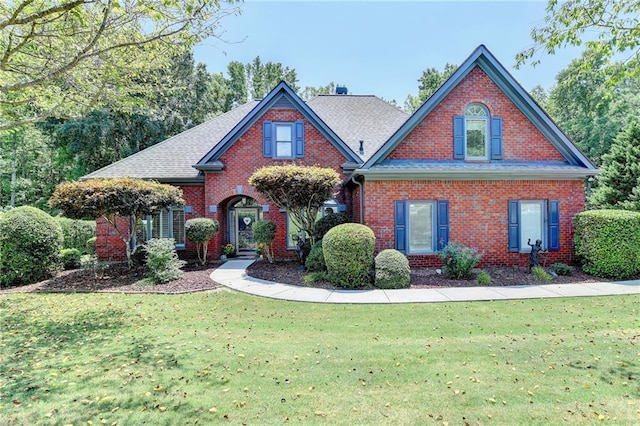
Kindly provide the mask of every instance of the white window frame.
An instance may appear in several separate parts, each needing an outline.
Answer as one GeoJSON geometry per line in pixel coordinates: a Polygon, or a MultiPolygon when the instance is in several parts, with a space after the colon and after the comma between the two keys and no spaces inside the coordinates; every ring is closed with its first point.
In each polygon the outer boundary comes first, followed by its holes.
{"type": "Polygon", "coordinates": [[[546,251],[547,243],[547,225],[545,222],[545,215],[546,204],[545,200],[518,200],[519,232],[520,252],[524,253],[528,253],[531,251],[531,247],[527,245],[527,240],[531,238],[531,244],[535,244],[537,237],[529,235],[526,235],[524,228],[525,224],[523,213],[525,205],[538,205],[540,210],[540,217],[538,222],[540,227],[541,236],[539,237],[542,241],[542,246],[546,251]]]}
{"type": "Polygon", "coordinates": [[[274,129],[273,134],[273,158],[278,159],[290,159],[295,158],[295,130],[293,122],[273,122],[274,129]],[[278,138],[278,128],[289,128],[290,139],[288,142],[290,147],[290,154],[287,156],[278,154],[278,142],[283,143],[288,141],[279,141],[278,138]]]}
{"type": "Polygon", "coordinates": [[[484,105],[477,103],[473,103],[466,106],[464,112],[464,155],[466,160],[488,160],[490,155],[490,137],[489,126],[490,118],[488,109],[484,105]],[[470,156],[468,153],[468,136],[469,122],[474,121],[484,122],[484,156],[470,156]],[[483,111],[483,114],[472,113],[473,110],[479,111],[483,111]]]}
{"type": "Polygon", "coordinates": [[[185,211],[183,207],[173,207],[168,209],[164,209],[153,215],[147,216],[147,240],[153,238],[174,238],[176,249],[186,249],[186,242],[185,221],[186,223],[185,211]],[[174,212],[182,212],[181,238],[179,240],[174,234],[175,229],[174,218],[174,212]],[[158,229],[159,235],[155,236],[153,234],[153,220],[159,220],[160,222],[158,229]],[[163,221],[167,221],[166,234],[168,235],[163,235],[164,233],[163,221]],[[162,215],[166,212],[166,216],[162,215]]]}
{"type": "Polygon", "coordinates": [[[434,254],[437,250],[437,219],[436,214],[437,208],[437,204],[435,200],[406,200],[406,250],[407,254],[434,254]],[[431,205],[431,222],[430,226],[431,232],[431,250],[419,249],[412,249],[411,242],[411,236],[412,228],[416,228],[416,223],[412,227],[411,212],[411,205],[431,205]]]}

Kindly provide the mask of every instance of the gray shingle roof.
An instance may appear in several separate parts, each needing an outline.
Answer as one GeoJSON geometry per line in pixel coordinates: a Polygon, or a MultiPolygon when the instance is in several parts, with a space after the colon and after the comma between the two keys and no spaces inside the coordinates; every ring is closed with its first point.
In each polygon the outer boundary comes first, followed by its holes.
{"type": "Polygon", "coordinates": [[[162,181],[198,179],[199,171],[192,167],[217,143],[245,116],[257,105],[259,101],[252,101],[194,127],[126,158],[98,170],[83,177],[82,179],[121,177],[131,177],[149,179],[157,179],[162,181]]]}
{"type": "Polygon", "coordinates": [[[365,161],[379,149],[404,122],[409,118],[409,114],[375,96],[363,95],[320,95],[308,101],[307,105],[357,154],[365,161]],[[359,140],[364,140],[364,154],[359,154],[359,140]]]}

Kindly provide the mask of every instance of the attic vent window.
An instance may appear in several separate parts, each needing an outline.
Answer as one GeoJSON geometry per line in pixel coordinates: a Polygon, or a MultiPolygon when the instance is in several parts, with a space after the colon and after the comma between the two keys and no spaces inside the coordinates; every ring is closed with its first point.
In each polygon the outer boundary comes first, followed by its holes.
{"type": "Polygon", "coordinates": [[[346,95],[348,94],[348,90],[346,86],[337,86],[335,91],[336,95],[346,95]]]}

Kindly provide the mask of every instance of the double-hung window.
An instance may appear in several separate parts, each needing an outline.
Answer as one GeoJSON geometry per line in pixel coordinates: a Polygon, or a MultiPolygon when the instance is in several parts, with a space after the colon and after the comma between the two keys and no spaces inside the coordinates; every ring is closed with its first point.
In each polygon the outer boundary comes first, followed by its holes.
{"type": "Polygon", "coordinates": [[[497,160],[502,159],[502,119],[499,117],[490,117],[488,109],[484,105],[477,103],[473,103],[466,106],[463,115],[454,116],[454,159],[475,160],[497,160]]]}
{"type": "Polygon", "coordinates": [[[407,254],[432,254],[446,246],[448,242],[449,227],[448,212],[448,200],[404,200],[395,202],[395,249],[407,254]]]}
{"type": "Polygon", "coordinates": [[[151,216],[148,216],[147,223],[147,234],[148,238],[173,238],[177,248],[185,248],[185,212],[184,208],[171,208],[169,209],[164,209],[151,216]]]}
{"type": "Polygon", "coordinates": [[[286,122],[281,122],[263,121],[263,156],[278,159],[292,159],[304,157],[304,121],[286,122]]]}
{"type": "Polygon", "coordinates": [[[509,251],[514,252],[528,252],[531,250],[527,243],[534,244],[537,239],[542,240],[542,247],[550,251],[559,251],[559,200],[509,200],[508,217],[509,226],[508,235],[508,241],[509,251]]]}

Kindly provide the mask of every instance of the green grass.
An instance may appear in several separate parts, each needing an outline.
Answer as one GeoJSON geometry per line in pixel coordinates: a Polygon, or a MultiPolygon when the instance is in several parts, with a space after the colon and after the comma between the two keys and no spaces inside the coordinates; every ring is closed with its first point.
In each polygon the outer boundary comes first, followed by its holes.
{"type": "Polygon", "coordinates": [[[0,424],[109,424],[214,424],[224,421],[253,424],[290,423],[317,424],[565,424],[640,424],[640,296],[437,304],[391,305],[330,305],[284,302],[224,292],[175,296],[103,294],[14,294],[0,296],[0,424]]]}

